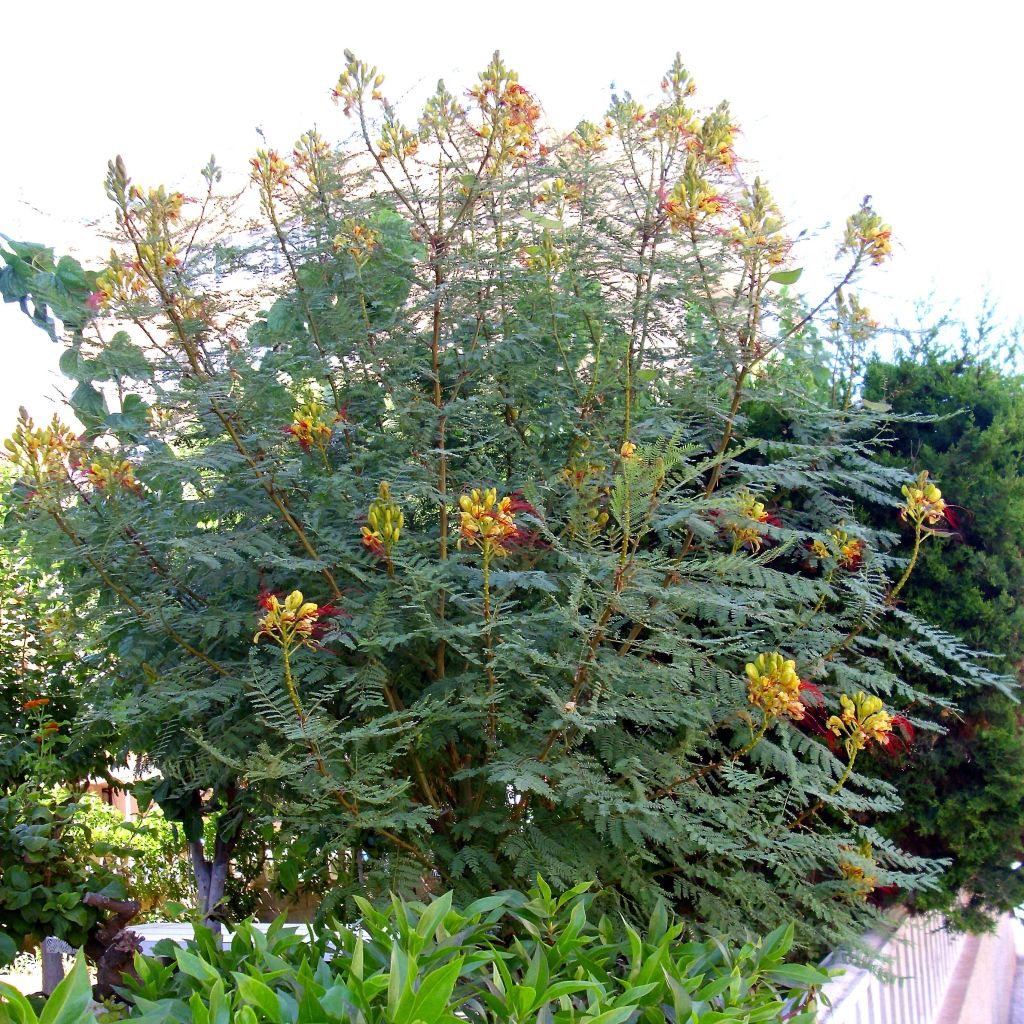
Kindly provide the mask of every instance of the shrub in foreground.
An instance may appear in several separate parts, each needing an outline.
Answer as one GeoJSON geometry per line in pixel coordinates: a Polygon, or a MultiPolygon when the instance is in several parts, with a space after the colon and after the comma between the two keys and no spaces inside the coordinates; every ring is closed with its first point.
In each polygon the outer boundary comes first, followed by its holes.
{"type": "MultiPolygon", "coordinates": [[[[139,978],[126,992],[131,1020],[300,1024],[320,1022],[453,1024],[537,1020],[594,1024],[750,1022],[785,1020],[807,1024],[815,1019],[814,990],[828,975],[811,967],[784,963],[794,929],[781,927],[763,940],[736,946],[714,941],[683,942],[683,926],[657,910],[642,933],[593,913],[589,882],[556,897],[540,878],[529,894],[509,890],[477,900],[460,911],[454,908],[450,891],[427,905],[395,899],[385,911],[362,901],[359,931],[335,924],[317,930],[307,941],[277,922],[265,936],[251,926],[242,926],[223,951],[205,928],[186,949],[167,944],[168,963],[139,957],[139,978]]],[[[80,964],[51,1001],[61,1008],[49,1017],[53,1024],[87,1021],[88,980],[80,964]],[[64,1007],[74,1008],[78,1016],[64,1016],[64,1007]]],[[[0,1020],[35,1021],[8,988],[3,990],[10,1003],[0,1007],[0,1020]]]]}

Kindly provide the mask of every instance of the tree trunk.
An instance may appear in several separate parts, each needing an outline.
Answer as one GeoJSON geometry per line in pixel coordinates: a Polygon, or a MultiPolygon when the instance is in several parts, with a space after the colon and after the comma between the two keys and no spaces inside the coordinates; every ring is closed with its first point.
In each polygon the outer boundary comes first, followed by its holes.
{"type": "MultiPolygon", "coordinates": [[[[188,847],[196,884],[199,909],[203,916],[203,922],[215,935],[220,936],[223,914],[223,903],[230,862],[237,842],[239,825],[235,824],[225,836],[218,827],[215,840],[212,859],[207,856],[207,849],[202,837],[189,842],[188,847]]],[[[230,787],[225,797],[226,809],[230,809],[236,791],[230,787]]]]}
{"type": "Polygon", "coordinates": [[[215,843],[213,859],[206,857],[206,850],[202,839],[189,843],[189,851],[196,883],[198,899],[198,907],[203,916],[203,924],[217,935],[221,933],[222,905],[234,840],[225,841],[218,837],[215,843]]]}

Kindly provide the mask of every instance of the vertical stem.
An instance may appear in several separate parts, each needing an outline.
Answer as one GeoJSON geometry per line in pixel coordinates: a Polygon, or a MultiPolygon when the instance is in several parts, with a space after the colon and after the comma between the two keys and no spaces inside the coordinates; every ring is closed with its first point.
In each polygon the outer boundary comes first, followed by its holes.
{"type": "Polygon", "coordinates": [[[290,645],[285,642],[282,646],[283,663],[286,688],[300,725],[304,728],[306,723],[306,719],[294,681],[290,664],[290,645]]]}
{"type": "Polygon", "coordinates": [[[915,522],[915,537],[914,544],[909,562],[901,578],[889,595],[889,600],[893,602],[908,581],[916,565],[923,539],[922,522],[915,522]]]}
{"type": "MultiPolygon", "coordinates": [[[[490,565],[492,554],[490,543],[484,539],[483,546],[483,613],[485,621],[485,667],[488,683],[488,736],[492,741],[496,735],[496,711],[494,699],[495,690],[497,684],[493,669],[493,652],[492,617],[490,599],[490,565]]],[[[481,785],[481,794],[485,788],[481,785]]]]}
{"type": "Polygon", "coordinates": [[[848,763],[842,775],[834,787],[830,791],[830,796],[836,795],[843,787],[848,780],[854,766],[857,756],[858,751],[855,749],[852,754],[848,763]]]}

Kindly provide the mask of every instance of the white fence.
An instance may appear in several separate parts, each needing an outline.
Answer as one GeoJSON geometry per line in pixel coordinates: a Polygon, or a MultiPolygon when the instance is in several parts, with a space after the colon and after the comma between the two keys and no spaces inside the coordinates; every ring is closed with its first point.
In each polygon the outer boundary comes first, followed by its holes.
{"type": "Polygon", "coordinates": [[[823,1010],[819,1017],[820,1024],[931,1024],[937,1017],[965,941],[964,935],[952,935],[943,929],[944,920],[938,915],[904,918],[889,938],[878,943],[879,951],[894,979],[887,983],[866,969],[847,967],[845,974],[825,987],[825,992],[832,1004],[832,1008],[823,1010]]]}
{"type": "Polygon", "coordinates": [[[1001,920],[996,931],[980,937],[946,932],[941,915],[905,917],[888,937],[874,943],[891,977],[886,982],[865,969],[848,967],[845,974],[824,987],[832,1006],[819,1012],[819,1024],[1008,1024],[1011,991],[1017,966],[1017,941],[1021,939],[1020,926],[1009,916],[1001,920]]]}

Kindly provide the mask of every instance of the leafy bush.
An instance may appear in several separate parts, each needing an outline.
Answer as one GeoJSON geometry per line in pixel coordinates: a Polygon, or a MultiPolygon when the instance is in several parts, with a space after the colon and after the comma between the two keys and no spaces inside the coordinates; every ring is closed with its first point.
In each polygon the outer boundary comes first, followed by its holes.
{"type": "Polygon", "coordinates": [[[780,1020],[784,1008],[791,1022],[814,1021],[814,989],[829,977],[818,969],[784,962],[794,934],[791,927],[738,947],[714,941],[684,942],[683,927],[658,910],[642,932],[593,914],[584,883],[556,898],[542,880],[530,893],[504,892],[483,898],[461,910],[453,909],[451,892],[425,905],[396,900],[383,912],[362,901],[359,928],[324,927],[308,942],[276,922],[266,935],[244,924],[223,951],[205,929],[187,948],[165,945],[168,964],[142,957],[137,962],[140,977],[125,990],[131,1020],[211,1022],[225,1020],[298,1024],[333,1022],[453,1024],[460,1020],[476,1024],[531,1020],[619,1024],[627,1022],[697,1024],[780,1020]]]}
{"type": "Polygon", "coordinates": [[[135,821],[127,821],[121,812],[91,796],[84,796],[80,802],[82,829],[75,834],[81,838],[79,853],[84,859],[95,858],[108,870],[120,877],[128,896],[140,901],[143,916],[159,910],[170,901],[191,904],[195,901],[194,881],[184,838],[179,827],[168,821],[154,808],[135,821]]]}
{"type": "MultiPolygon", "coordinates": [[[[542,130],[539,104],[496,55],[463,99],[440,86],[413,127],[385,100],[379,73],[349,54],[334,94],[355,127],[354,141],[336,148],[307,131],[289,159],[264,150],[251,163],[262,226],[233,223],[214,160],[203,170],[203,200],[134,183],[120,157],[110,163],[106,186],[115,210],[116,251],[95,271],[37,245],[9,242],[0,287],[67,343],[60,365],[77,383],[71,403],[86,432],[23,420],[8,443],[22,498],[7,528],[60,577],[63,598],[112,656],[95,682],[93,717],[116,722],[159,774],[151,793],[190,841],[201,911],[216,919],[245,822],[280,820],[284,847],[306,850],[333,881],[324,912],[356,893],[455,888],[463,899],[546,875],[561,886],[596,877],[634,922],[664,899],[697,927],[734,934],[794,920],[800,945],[836,944],[872,917],[865,898],[874,885],[929,886],[939,865],[900,850],[874,824],[897,805],[894,788],[861,769],[899,743],[909,714],[921,729],[948,704],[906,681],[901,664],[956,671],[977,686],[995,681],[964,644],[899,608],[911,568],[888,553],[901,516],[919,549],[937,542],[945,502],[932,483],[878,463],[871,442],[887,421],[868,405],[832,409],[763,370],[813,323],[782,290],[797,280],[781,215],[762,180],[741,177],[728,106],[697,112],[690,77],[677,58],[653,110],[617,95],[603,120],[561,136],[542,130]],[[747,415],[752,401],[789,412],[799,432],[783,440],[759,436],[747,415]],[[852,525],[856,500],[879,506],[881,529],[852,525]],[[897,613],[905,632],[897,647],[884,626],[897,613]]],[[[841,237],[835,294],[890,253],[890,228],[866,205],[852,214],[841,237]]]]}
{"type": "MultiPolygon", "coordinates": [[[[0,793],[8,793],[32,776],[38,778],[39,747],[35,739],[38,714],[26,713],[25,703],[46,700],[42,723],[59,727],[49,739],[51,748],[59,748],[59,757],[49,760],[46,779],[49,783],[72,785],[91,775],[98,775],[111,764],[111,748],[118,748],[111,721],[85,721],[83,700],[91,682],[109,657],[104,651],[86,650],[87,623],[79,621],[60,595],[58,582],[51,573],[33,562],[12,534],[0,546],[0,671],[0,793]]],[[[0,464],[0,519],[11,515],[11,502],[21,502],[21,496],[8,493],[14,481],[8,464],[0,464]]]]}
{"type": "Polygon", "coordinates": [[[99,863],[89,849],[92,838],[78,802],[70,795],[50,791],[33,784],[25,784],[0,798],[0,928],[21,948],[36,944],[45,936],[53,935],[75,946],[83,946],[102,914],[81,902],[85,892],[94,891],[118,899],[125,897],[124,884],[108,869],[99,863]]]}

